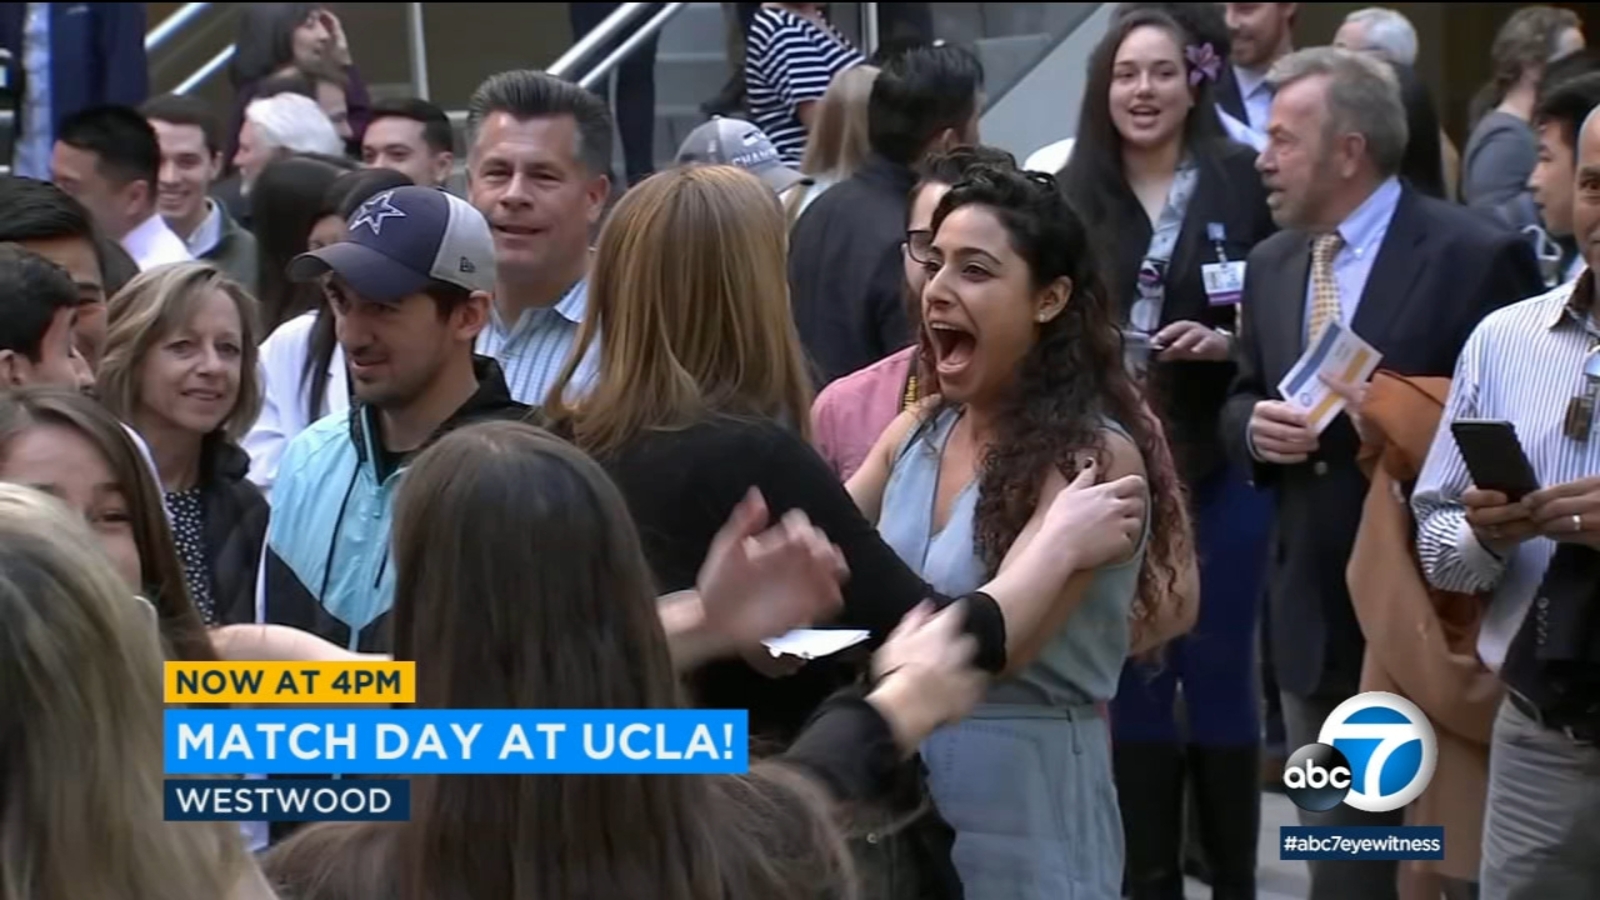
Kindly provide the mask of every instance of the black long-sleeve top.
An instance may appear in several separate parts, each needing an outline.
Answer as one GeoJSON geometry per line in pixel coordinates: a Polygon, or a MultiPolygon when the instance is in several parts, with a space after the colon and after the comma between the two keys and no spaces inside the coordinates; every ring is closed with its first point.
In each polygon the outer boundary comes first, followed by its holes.
{"type": "MultiPolygon", "coordinates": [[[[873,637],[857,651],[809,662],[795,676],[773,679],[754,671],[741,660],[716,661],[703,667],[689,678],[696,703],[703,708],[749,709],[751,734],[787,746],[814,710],[836,689],[856,679],[867,652],[881,644],[905,614],[926,598],[939,606],[953,601],[937,594],[886,545],[825,462],[798,434],[772,421],[719,415],[678,431],[650,431],[600,460],[627,500],[661,593],[693,588],[713,538],[751,486],[762,491],[773,520],[798,507],[841,549],[851,573],[843,587],[844,605],[833,625],[868,629],[873,637]]],[[[966,629],[979,640],[979,666],[998,672],[1005,664],[1005,627],[999,607],[986,594],[967,594],[966,629]]]]}

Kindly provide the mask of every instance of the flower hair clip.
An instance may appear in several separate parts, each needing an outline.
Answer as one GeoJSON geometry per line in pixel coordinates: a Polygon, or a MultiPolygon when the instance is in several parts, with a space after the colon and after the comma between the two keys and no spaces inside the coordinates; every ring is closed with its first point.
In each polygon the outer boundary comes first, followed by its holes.
{"type": "Polygon", "coordinates": [[[1221,71],[1221,58],[1216,54],[1211,42],[1198,45],[1191,45],[1185,48],[1185,56],[1191,67],[1189,82],[1191,86],[1198,86],[1204,79],[1214,82],[1219,79],[1221,71]]]}

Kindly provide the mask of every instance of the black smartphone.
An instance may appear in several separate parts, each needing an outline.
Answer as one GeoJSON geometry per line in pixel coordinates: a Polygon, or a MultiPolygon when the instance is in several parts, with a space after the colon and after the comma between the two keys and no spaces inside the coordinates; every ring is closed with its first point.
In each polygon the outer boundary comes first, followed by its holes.
{"type": "Polygon", "coordinates": [[[1451,422],[1452,433],[1476,488],[1500,492],[1513,502],[1540,488],[1540,484],[1518,438],[1513,424],[1507,421],[1463,419],[1451,422]]]}

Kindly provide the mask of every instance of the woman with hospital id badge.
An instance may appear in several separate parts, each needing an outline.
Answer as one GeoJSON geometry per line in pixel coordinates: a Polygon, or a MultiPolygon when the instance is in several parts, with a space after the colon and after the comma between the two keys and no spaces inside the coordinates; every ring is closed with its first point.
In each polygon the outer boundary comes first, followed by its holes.
{"type": "Polygon", "coordinates": [[[1220,415],[1235,368],[1232,355],[1251,249],[1274,231],[1252,150],[1225,137],[1211,90],[1227,59],[1226,30],[1198,3],[1179,21],[1149,9],[1127,12],[1114,24],[1092,59],[1076,144],[1061,180],[1068,197],[1103,234],[1113,290],[1124,302],[1125,363],[1145,382],[1151,405],[1160,413],[1190,499],[1200,558],[1201,604],[1194,631],[1169,646],[1158,662],[1134,659],[1125,666],[1112,712],[1114,759],[1126,844],[1128,897],[1182,896],[1183,791],[1192,782],[1199,814],[1201,839],[1217,896],[1253,895],[1258,804],[1260,727],[1254,638],[1270,505],[1225,458],[1219,434],[1220,415]],[[1188,712],[1186,733],[1180,734],[1173,706],[1180,682],[1188,712]]]}

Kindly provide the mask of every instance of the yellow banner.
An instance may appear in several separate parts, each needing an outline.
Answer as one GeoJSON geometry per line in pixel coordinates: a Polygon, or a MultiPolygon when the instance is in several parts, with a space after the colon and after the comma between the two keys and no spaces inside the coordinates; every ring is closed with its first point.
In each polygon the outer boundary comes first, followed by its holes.
{"type": "Polygon", "coordinates": [[[410,703],[415,702],[415,662],[194,662],[170,662],[165,663],[164,689],[165,702],[183,704],[343,704],[410,703]]]}

